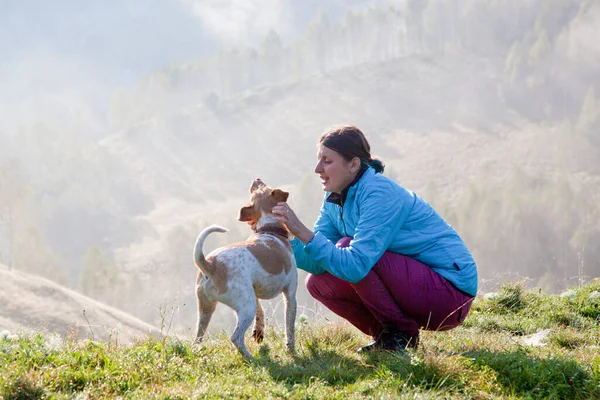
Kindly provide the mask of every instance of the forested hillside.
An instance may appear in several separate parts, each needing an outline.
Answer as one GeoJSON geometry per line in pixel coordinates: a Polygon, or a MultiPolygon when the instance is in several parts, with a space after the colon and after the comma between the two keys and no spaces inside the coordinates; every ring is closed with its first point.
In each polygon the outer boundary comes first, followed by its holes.
{"type": "Polygon", "coordinates": [[[331,72],[365,63],[371,64],[415,56],[437,57],[449,54],[461,55],[470,54],[486,59],[489,67],[483,66],[481,72],[485,72],[490,67],[501,67],[501,75],[498,89],[509,107],[535,120],[563,121],[566,117],[576,122],[580,115],[584,98],[595,89],[593,83],[600,80],[597,66],[599,46],[594,38],[598,36],[598,5],[592,0],[524,0],[490,1],[464,0],[420,1],[412,0],[399,7],[396,2],[388,6],[375,7],[362,13],[349,12],[340,20],[332,22],[325,13],[319,13],[300,39],[284,48],[276,31],[271,31],[258,48],[224,48],[217,57],[174,64],[162,71],[151,75],[129,92],[115,97],[111,110],[112,121],[118,126],[172,111],[196,102],[201,95],[208,104],[215,104],[222,97],[281,80],[293,80],[314,74],[331,72]]]}
{"type": "MultiPolygon", "coordinates": [[[[273,186],[282,186],[291,191],[290,201],[310,226],[316,214],[322,194],[312,171],[317,137],[325,129],[338,123],[355,123],[369,135],[374,153],[387,163],[386,173],[429,201],[453,224],[472,249],[479,264],[482,290],[492,290],[502,280],[522,279],[549,290],[558,290],[600,275],[600,177],[600,41],[600,3],[590,0],[467,0],[385,2],[335,18],[321,10],[303,34],[286,44],[273,29],[259,47],[222,47],[218,54],[176,62],[113,95],[102,124],[79,110],[60,120],[35,119],[14,129],[0,126],[0,260],[11,268],[39,274],[152,322],[159,304],[176,309],[180,326],[193,326],[195,269],[190,257],[194,238],[204,224],[219,223],[232,229],[231,234],[210,238],[207,247],[239,239],[249,233],[247,226],[236,221],[237,211],[247,200],[249,181],[258,176],[273,186]]],[[[301,297],[306,307],[313,307],[301,284],[301,297]]]]}

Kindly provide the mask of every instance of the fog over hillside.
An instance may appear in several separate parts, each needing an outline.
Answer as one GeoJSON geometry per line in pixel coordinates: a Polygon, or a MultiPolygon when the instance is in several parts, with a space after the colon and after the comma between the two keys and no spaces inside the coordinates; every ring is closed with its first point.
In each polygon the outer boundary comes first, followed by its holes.
{"type": "MultiPolygon", "coordinates": [[[[250,232],[246,225],[236,221],[238,209],[248,200],[248,186],[255,176],[291,192],[289,201],[308,226],[314,222],[323,194],[313,170],[318,136],[329,126],[354,123],[368,134],[373,152],[387,164],[385,173],[428,201],[457,229],[477,258],[482,292],[494,290],[499,282],[518,279],[553,292],[600,276],[600,41],[600,3],[590,0],[505,0],[290,1],[265,0],[212,2],[191,0],[33,2],[12,0],[0,3],[0,209],[0,262],[10,269],[37,274],[154,324],[170,315],[179,331],[189,335],[195,322],[195,268],[190,255],[195,237],[205,225],[217,223],[232,229],[229,234],[210,236],[206,250],[246,237],[250,232]]],[[[301,313],[323,316],[300,283],[301,313]]],[[[222,306],[213,330],[232,325],[232,314],[222,306]]],[[[270,303],[268,314],[276,320],[282,309],[279,299],[270,303]]]]}
{"type": "Polygon", "coordinates": [[[300,6],[291,1],[265,0],[207,2],[195,0],[154,0],[142,1],[94,0],[83,2],[68,0],[49,2],[8,0],[0,3],[0,94],[0,115],[7,125],[15,119],[20,122],[38,118],[68,117],[70,113],[92,113],[99,125],[104,123],[110,98],[118,89],[135,83],[147,75],[177,62],[184,62],[217,53],[228,47],[254,45],[263,39],[269,30],[274,29],[286,40],[291,40],[304,30],[307,23],[313,18],[319,6],[336,17],[350,9],[360,9],[379,1],[306,1],[300,6]]]}

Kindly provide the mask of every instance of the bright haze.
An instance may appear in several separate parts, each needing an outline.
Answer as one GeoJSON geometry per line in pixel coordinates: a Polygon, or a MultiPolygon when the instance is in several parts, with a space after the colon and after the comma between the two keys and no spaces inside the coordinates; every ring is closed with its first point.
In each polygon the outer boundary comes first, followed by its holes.
{"type": "MultiPolygon", "coordinates": [[[[248,188],[254,177],[290,192],[289,202],[309,227],[317,216],[323,194],[314,167],[317,139],[324,130],[342,124],[355,124],[368,135],[373,152],[386,163],[385,174],[424,198],[458,231],[474,254],[480,273],[480,291],[492,291],[503,282],[517,280],[553,293],[600,276],[600,68],[600,3],[592,0],[504,0],[291,1],[109,0],[44,2],[8,0],[0,2],[0,264],[12,273],[36,274],[155,325],[167,320],[174,331],[191,335],[195,322],[193,243],[200,230],[211,223],[226,226],[231,232],[210,236],[205,250],[245,238],[250,227],[237,221],[238,210],[248,202],[248,188]]],[[[300,279],[300,312],[312,319],[328,313],[311,300],[300,279]]],[[[223,306],[212,328],[230,328],[233,315],[223,306]]],[[[268,303],[267,314],[279,324],[281,298],[268,303]]]]}

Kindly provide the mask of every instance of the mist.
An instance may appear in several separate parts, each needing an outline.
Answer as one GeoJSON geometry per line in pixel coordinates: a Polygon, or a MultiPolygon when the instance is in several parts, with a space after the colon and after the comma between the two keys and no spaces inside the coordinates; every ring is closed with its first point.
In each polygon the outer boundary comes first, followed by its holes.
{"type": "MultiPolygon", "coordinates": [[[[238,210],[248,202],[248,187],[255,177],[290,192],[290,204],[309,227],[317,217],[323,194],[313,169],[318,136],[331,125],[356,124],[368,135],[373,152],[387,164],[385,174],[424,198],[458,231],[474,254],[480,272],[480,292],[493,291],[504,281],[519,281],[554,293],[600,276],[600,70],[600,4],[590,0],[566,0],[550,3],[538,0],[496,2],[484,0],[398,1],[218,1],[176,0],[79,2],[63,0],[51,3],[12,1],[0,3],[0,264],[6,269],[39,275],[156,325],[169,318],[173,330],[190,336],[195,322],[195,268],[191,254],[196,235],[204,226],[217,223],[230,229],[229,234],[209,236],[205,250],[246,238],[250,233],[248,226],[237,221],[238,210]]],[[[300,313],[311,319],[330,317],[306,292],[301,271],[299,287],[300,313]]],[[[220,305],[211,330],[228,329],[234,324],[233,312],[220,305]]],[[[283,309],[280,298],[266,303],[267,318],[277,325],[283,309]]]]}

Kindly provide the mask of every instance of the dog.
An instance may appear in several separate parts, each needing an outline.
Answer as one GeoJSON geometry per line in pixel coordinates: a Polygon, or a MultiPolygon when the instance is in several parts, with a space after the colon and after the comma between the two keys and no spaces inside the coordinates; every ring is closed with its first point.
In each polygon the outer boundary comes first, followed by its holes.
{"type": "Polygon", "coordinates": [[[289,352],[295,354],[295,324],[297,303],[296,296],[298,277],[296,264],[289,240],[290,233],[271,211],[278,202],[286,202],[289,194],[281,189],[272,189],[259,179],[255,179],[250,187],[250,204],[240,209],[238,220],[249,224],[255,232],[245,241],[218,248],[205,257],[202,250],[205,239],[213,232],[227,232],[225,228],[215,225],[205,228],[197,238],[194,250],[194,261],[199,270],[196,283],[196,290],[198,305],[198,315],[197,330],[195,342],[199,343],[202,339],[218,302],[225,303],[237,313],[237,325],[230,339],[244,357],[253,358],[245,346],[244,335],[255,318],[253,337],[259,343],[264,339],[264,311],[258,299],[271,299],[283,292],[286,304],[285,313],[286,345],[289,352]]]}

